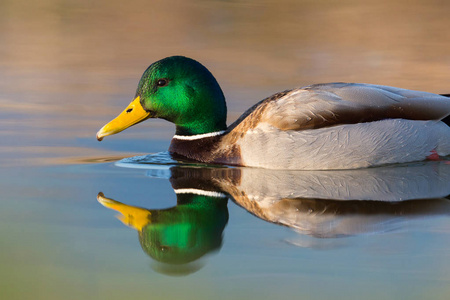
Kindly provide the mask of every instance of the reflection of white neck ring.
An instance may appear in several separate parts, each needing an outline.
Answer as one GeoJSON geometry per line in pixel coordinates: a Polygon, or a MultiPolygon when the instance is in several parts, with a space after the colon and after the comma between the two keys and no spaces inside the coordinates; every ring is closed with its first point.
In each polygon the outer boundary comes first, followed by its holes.
{"type": "Polygon", "coordinates": [[[194,194],[198,195],[205,196],[220,198],[226,198],[228,197],[224,194],[219,192],[200,190],[201,189],[184,188],[186,189],[176,189],[174,190],[176,194],[194,194]]]}

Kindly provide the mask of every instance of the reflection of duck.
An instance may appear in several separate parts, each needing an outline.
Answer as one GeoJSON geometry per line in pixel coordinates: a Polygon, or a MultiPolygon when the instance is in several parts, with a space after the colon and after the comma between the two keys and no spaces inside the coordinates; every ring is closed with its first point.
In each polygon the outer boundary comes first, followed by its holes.
{"type": "Polygon", "coordinates": [[[149,210],[142,208],[130,206],[108,198],[104,197],[103,193],[99,193],[97,199],[104,206],[122,213],[119,218],[124,224],[134,228],[139,232],[139,240],[144,251],[151,257],[160,262],[170,264],[185,264],[196,260],[209,252],[220,249],[222,241],[222,233],[228,220],[227,198],[220,194],[200,195],[181,190],[177,195],[177,206],[171,208],[158,210],[149,210]]]}
{"type": "MultiPolygon", "coordinates": [[[[357,200],[343,201],[316,199],[293,198],[295,199],[282,199],[263,209],[254,207],[252,213],[264,220],[288,226],[301,233],[322,238],[342,237],[367,233],[386,232],[401,228],[403,222],[409,222],[417,218],[424,218],[428,216],[450,215],[450,200],[445,198],[412,200],[397,202],[369,201],[361,201],[357,200]]],[[[240,202],[245,206],[249,202],[240,202]]]]}
{"type": "Polygon", "coordinates": [[[176,134],[172,140],[169,151],[176,155],[202,162],[280,169],[347,169],[394,163],[418,161],[431,157],[450,154],[450,127],[440,121],[450,114],[450,99],[441,95],[377,85],[335,83],[314,85],[282,92],[267,98],[252,107],[227,129],[226,122],[226,104],[221,88],[210,72],[200,63],[186,57],[177,56],[166,58],[154,63],[145,71],[139,83],[135,99],[118,117],[103,127],[97,134],[98,140],[121,131],[148,118],[162,118],[176,124],[176,134]]]}
{"type": "MultiPolygon", "coordinates": [[[[238,204],[254,215],[264,220],[293,228],[300,233],[318,237],[336,237],[367,233],[390,231],[400,228],[403,221],[410,221],[430,216],[450,214],[450,200],[443,198],[450,194],[450,166],[444,162],[426,162],[409,165],[352,170],[330,171],[303,171],[271,170],[248,168],[198,168],[174,167],[170,169],[172,183],[182,181],[185,187],[191,183],[191,189],[214,191],[227,194],[238,204]]],[[[149,176],[160,176],[159,170],[149,170],[149,176]]],[[[130,167],[144,167],[144,164],[120,164],[130,167]]]]}
{"type": "Polygon", "coordinates": [[[267,172],[246,168],[241,169],[239,185],[221,182],[221,190],[226,192],[241,206],[261,219],[290,227],[303,234],[319,237],[336,237],[367,233],[390,231],[397,228],[402,221],[434,215],[448,215],[450,211],[450,201],[444,198],[450,194],[450,166],[442,162],[430,162],[413,165],[341,171],[273,171],[267,172]]]}

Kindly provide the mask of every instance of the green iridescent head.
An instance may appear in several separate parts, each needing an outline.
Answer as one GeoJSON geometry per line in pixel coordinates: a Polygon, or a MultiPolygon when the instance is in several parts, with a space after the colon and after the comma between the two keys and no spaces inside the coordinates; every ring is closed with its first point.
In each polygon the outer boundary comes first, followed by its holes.
{"type": "Polygon", "coordinates": [[[149,66],[142,76],[137,89],[135,98],[130,104],[118,117],[107,124],[97,133],[97,139],[101,140],[105,136],[117,133],[148,118],[162,118],[174,123],[176,127],[176,134],[183,135],[192,135],[218,131],[226,129],[226,116],[227,112],[225,100],[222,90],[214,77],[207,68],[195,60],[181,56],[172,56],[156,62],[149,66]]]}
{"type": "Polygon", "coordinates": [[[196,260],[209,252],[219,249],[222,244],[222,233],[226,225],[228,220],[227,199],[204,196],[186,194],[184,195],[177,195],[178,202],[178,206],[165,210],[153,211],[150,221],[139,233],[139,240],[144,251],[151,257],[160,262],[171,264],[185,264],[196,260]]]}
{"type": "Polygon", "coordinates": [[[127,205],[110,198],[105,197],[103,193],[99,193],[97,199],[103,206],[120,212],[119,219],[126,225],[136,229],[139,233],[139,240],[144,251],[158,262],[174,265],[186,264],[194,261],[212,251],[219,249],[222,244],[222,234],[228,220],[227,198],[189,194],[177,194],[177,206],[165,209],[153,210],[127,205]]]}

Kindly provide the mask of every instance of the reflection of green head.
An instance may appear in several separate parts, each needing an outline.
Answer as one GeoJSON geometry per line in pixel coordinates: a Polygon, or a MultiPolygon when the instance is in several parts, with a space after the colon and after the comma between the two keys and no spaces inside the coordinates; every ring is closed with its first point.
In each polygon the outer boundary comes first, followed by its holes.
{"type": "Polygon", "coordinates": [[[139,240],[144,251],[153,258],[158,261],[171,264],[183,264],[191,262],[199,258],[209,252],[217,249],[221,246],[222,240],[222,233],[228,220],[227,199],[189,194],[177,194],[178,206],[164,210],[151,210],[151,221],[141,229],[139,233],[139,240]]]}

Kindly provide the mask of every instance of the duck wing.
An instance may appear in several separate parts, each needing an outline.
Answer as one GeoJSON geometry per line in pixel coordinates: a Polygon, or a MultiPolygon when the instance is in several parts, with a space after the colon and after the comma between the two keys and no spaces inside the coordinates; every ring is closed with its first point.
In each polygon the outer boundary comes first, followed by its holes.
{"type": "Polygon", "coordinates": [[[282,130],[299,130],[320,128],[337,125],[370,122],[388,119],[433,120],[440,120],[450,115],[450,100],[447,96],[430,93],[378,85],[347,83],[329,83],[312,85],[276,94],[258,103],[242,115],[235,123],[230,126],[230,130],[236,130],[240,132],[244,132],[262,122],[266,122],[273,126],[282,130]]]}

